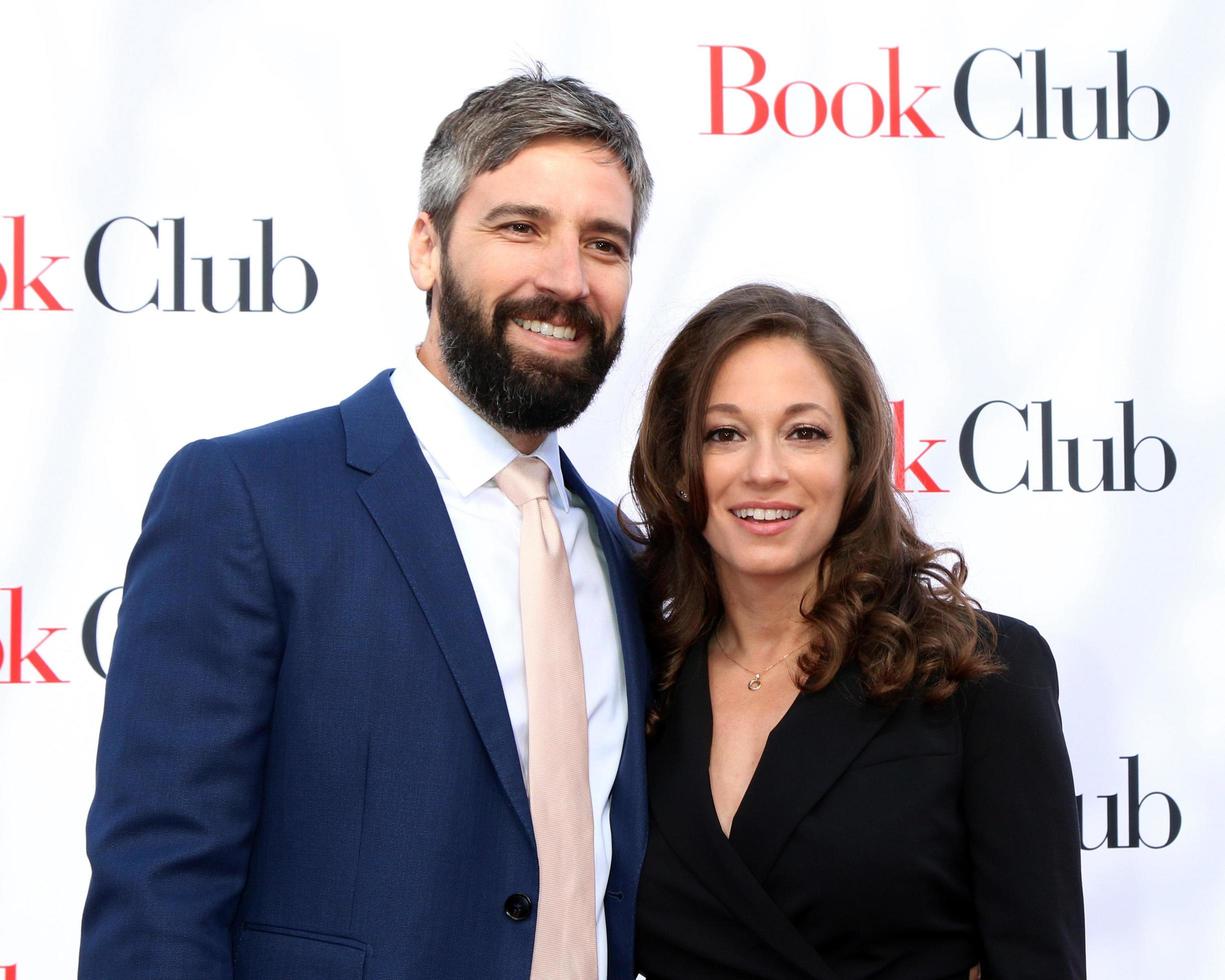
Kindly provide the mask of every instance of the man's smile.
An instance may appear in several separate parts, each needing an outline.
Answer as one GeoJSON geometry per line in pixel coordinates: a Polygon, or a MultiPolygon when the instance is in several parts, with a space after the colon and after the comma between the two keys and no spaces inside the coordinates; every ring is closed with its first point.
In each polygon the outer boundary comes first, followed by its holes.
{"type": "Polygon", "coordinates": [[[577,335],[577,329],[571,326],[556,325],[548,322],[521,318],[512,318],[513,322],[521,328],[530,332],[565,341],[573,341],[577,335]]]}

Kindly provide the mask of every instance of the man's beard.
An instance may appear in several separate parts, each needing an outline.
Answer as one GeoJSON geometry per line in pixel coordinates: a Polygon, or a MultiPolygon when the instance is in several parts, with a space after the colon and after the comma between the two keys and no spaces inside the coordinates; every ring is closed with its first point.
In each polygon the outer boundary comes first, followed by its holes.
{"type": "Polygon", "coordinates": [[[453,275],[446,275],[446,264],[432,296],[438,306],[441,354],[456,388],[472,407],[496,428],[519,433],[543,433],[570,425],[587,408],[621,350],[624,332],[624,319],[607,340],[601,318],[580,303],[564,303],[543,295],[527,300],[501,300],[494,306],[489,322],[483,318],[479,304],[453,275]],[[507,340],[507,332],[521,329],[512,319],[544,321],[574,327],[589,343],[585,354],[579,361],[563,360],[512,349],[507,340]]]}

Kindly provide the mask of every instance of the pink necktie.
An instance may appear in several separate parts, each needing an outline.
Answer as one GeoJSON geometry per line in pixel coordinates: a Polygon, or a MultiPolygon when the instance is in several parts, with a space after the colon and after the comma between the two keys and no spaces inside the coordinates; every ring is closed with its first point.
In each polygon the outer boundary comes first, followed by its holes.
{"type": "Polygon", "coordinates": [[[520,594],[528,708],[528,791],[539,866],[539,887],[531,980],[596,980],[596,931],[593,819],[588,770],[588,735],[582,660],[571,578],[564,543],[547,494],[550,471],[540,458],[519,456],[494,478],[499,488],[521,511],[520,594]]]}

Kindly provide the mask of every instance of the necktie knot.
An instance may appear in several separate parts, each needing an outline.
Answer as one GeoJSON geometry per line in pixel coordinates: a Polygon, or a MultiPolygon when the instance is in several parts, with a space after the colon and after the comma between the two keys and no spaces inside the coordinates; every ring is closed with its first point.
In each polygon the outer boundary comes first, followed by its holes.
{"type": "Polygon", "coordinates": [[[516,506],[522,508],[529,500],[548,498],[548,485],[551,473],[547,464],[537,457],[520,455],[494,477],[496,485],[516,506]]]}

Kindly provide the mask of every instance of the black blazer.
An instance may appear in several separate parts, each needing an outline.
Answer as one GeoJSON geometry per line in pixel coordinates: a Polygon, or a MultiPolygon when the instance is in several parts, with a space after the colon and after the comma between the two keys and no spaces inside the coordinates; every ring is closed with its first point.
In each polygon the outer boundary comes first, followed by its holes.
{"type": "Polygon", "coordinates": [[[849,667],[823,692],[800,695],[774,730],[726,838],[722,833],[712,801],[708,773],[712,721],[705,651],[695,648],[682,669],[665,726],[649,752],[650,837],[639,890],[637,965],[649,980],[760,978],[873,978],[877,980],[964,980],[972,964],[982,962],[984,980],[1070,980],[1086,976],[1079,840],[1072,775],[1061,729],[1056,670],[1049,648],[1032,626],[994,615],[1005,673],[964,687],[942,707],[909,700],[892,709],[867,703],[859,692],[857,669],[849,667]]]}

